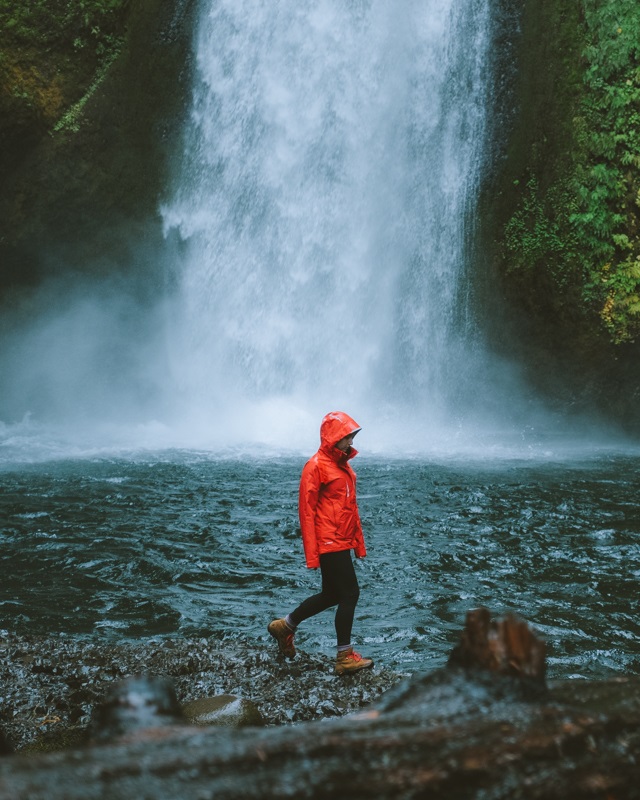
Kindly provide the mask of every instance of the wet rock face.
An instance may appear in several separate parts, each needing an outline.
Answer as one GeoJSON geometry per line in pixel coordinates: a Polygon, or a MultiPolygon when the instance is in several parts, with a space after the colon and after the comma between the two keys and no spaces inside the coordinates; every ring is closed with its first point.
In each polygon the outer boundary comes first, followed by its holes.
{"type": "MultiPolygon", "coordinates": [[[[0,62],[0,163],[5,165],[0,191],[0,212],[4,224],[0,247],[0,303],[20,286],[27,292],[44,280],[60,277],[63,271],[99,278],[110,272],[133,282],[157,275],[156,252],[148,260],[141,253],[151,246],[160,250],[163,237],[157,211],[158,199],[169,179],[170,161],[190,93],[190,48],[197,0],[131,0],[123,5],[122,20],[112,33],[125,38],[116,60],[98,67],[94,59],[86,62],[87,49],[76,52],[73,31],[61,52],[37,45],[25,54],[19,41],[0,62]],[[137,258],[131,258],[131,245],[143,238],[146,245],[137,258]]],[[[16,7],[22,0],[10,0],[16,7]]]]}

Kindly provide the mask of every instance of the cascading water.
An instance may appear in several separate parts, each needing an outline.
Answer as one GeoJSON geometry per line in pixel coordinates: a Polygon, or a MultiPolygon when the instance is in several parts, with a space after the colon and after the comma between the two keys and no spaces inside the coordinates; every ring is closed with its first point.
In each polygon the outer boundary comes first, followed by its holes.
{"type": "Polygon", "coordinates": [[[176,187],[163,212],[166,234],[180,242],[175,278],[178,288],[170,335],[175,379],[190,419],[212,418],[230,434],[242,430],[248,437],[288,429],[297,416],[317,418],[332,407],[347,407],[358,419],[411,414],[418,420],[456,417],[452,404],[482,359],[468,314],[467,287],[470,225],[485,152],[491,14],[488,0],[418,0],[402,2],[311,2],[304,0],[203,0],[196,40],[197,76],[176,187]]]}

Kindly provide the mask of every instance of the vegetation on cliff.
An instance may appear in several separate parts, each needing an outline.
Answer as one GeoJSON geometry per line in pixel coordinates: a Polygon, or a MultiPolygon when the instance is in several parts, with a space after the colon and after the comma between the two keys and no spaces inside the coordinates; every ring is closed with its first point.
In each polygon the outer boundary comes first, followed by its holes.
{"type": "MultiPolygon", "coordinates": [[[[61,215],[67,203],[63,192],[80,195],[78,184],[89,186],[100,171],[84,165],[82,137],[76,136],[83,111],[124,46],[130,12],[128,0],[0,0],[0,176],[0,215],[4,222],[0,234],[0,262],[3,268],[0,296],[19,284],[34,285],[43,271],[41,254],[50,251],[53,235],[60,230],[60,238],[71,239],[61,215]],[[69,160],[68,170],[62,165],[69,160]]],[[[77,232],[80,215],[72,209],[66,216],[77,232]]],[[[86,197],[80,197],[83,206],[88,207],[86,197]]]]}
{"type": "Polygon", "coordinates": [[[526,291],[546,291],[553,299],[537,298],[534,303],[546,305],[547,310],[602,329],[615,345],[640,339],[640,97],[640,4],[635,0],[611,0],[604,4],[591,0],[582,0],[578,9],[540,8],[551,40],[551,62],[528,67],[529,89],[539,96],[522,99],[545,117],[532,121],[528,152],[520,161],[524,167],[513,183],[517,197],[509,196],[516,207],[505,226],[505,260],[513,281],[526,291]],[[536,70],[548,76],[541,79],[536,70]]]}
{"type": "Polygon", "coordinates": [[[55,128],[83,98],[118,54],[123,42],[128,0],[36,0],[26,3],[21,0],[0,0],[0,168],[4,174],[15,170],[40,139],[55,128]]]}
{"type": "Polygon", "coordinates": [[[156,247],[161,247],[163,235],[157,213],[158,198],[167,180],[168,164],[188,95],[194,0],[28,0],[0,0],[0,176],[0,217],[4,220],[0,234],[0,303],[6,298],[15,307],[15,296],[25,297],[51,276],[71,273],[92,276],[118,275],[144,292],[156,290],[145,271],[154,269],[156,247]],[[132,259],[132,242],[145,242],[132,259]]]}
{"type": "Polygon", "coordinates": [[[3,39],[10,37],[27,46],[68,48],[70,44],[75,51],[87,50],[99,58],[107,53],[120,42],[122,14],[129,0],[78,0],[74,2],[67,0],[34,0],[26,4],[22,0],[0,0],[0,28],[3,32],[3,39]]]}

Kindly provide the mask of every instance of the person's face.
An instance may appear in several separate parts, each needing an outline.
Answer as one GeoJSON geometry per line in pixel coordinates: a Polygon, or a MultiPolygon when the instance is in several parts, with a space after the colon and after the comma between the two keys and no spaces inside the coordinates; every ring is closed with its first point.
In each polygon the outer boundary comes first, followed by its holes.
{"type": "Polygon", "coordinates": [[[346,453],[352,445],[357,432],[344,437],[336,443],[335,447],[341,451],[346,453]]]}

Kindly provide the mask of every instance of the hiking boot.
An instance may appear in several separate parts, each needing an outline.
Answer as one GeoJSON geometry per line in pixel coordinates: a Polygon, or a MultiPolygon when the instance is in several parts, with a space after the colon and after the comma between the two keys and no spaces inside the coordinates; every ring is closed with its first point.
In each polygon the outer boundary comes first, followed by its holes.
{"type": "Polygon", "coordinates": [[[335,670],[336,674],[341,675],[346,674],[373,667],[373,660],[363,657],[351,648],[338,652],[335,670]]]}
{"type": "Polygon", "coordinates": [[[296,651],[293,642],[294,636],[294,632],[287,624],[284,618],[274,620],[266,627],[271,636],[276,639],[280,652],[286,657],[292,659],[296,656],[296,651]]]}

